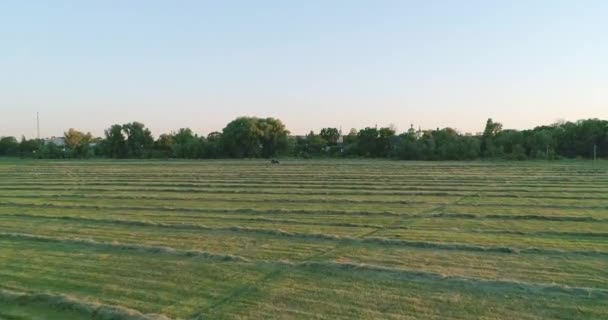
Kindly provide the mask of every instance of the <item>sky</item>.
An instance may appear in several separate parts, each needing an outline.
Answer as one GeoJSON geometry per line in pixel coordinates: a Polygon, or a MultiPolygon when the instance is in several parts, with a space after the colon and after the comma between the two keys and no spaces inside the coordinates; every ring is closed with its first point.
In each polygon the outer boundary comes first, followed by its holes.
{"type": "Polygon", "coordinates": [[[112,124],[139,121],[147,125],[155,135],[188,126],[201,135],[220,129],[237,116],[279,117],[294,135],[326,127],[341,127],[345,133],[351,128],[393,125],[403,132],[412,124],[423,128],[450,127],[473,133],[482,131],[487,117],[503,123],[505,128],[523,129],[564,120],[608,117],[608,0],[449,1],[317,0],[296,1],[221,1],[91,0],[83,1],[1,0],[0,5],[0,136],[36,136],[36,112],[40,113],[41,137],[58,136],[71,127],[99,135],[112,124]]]}

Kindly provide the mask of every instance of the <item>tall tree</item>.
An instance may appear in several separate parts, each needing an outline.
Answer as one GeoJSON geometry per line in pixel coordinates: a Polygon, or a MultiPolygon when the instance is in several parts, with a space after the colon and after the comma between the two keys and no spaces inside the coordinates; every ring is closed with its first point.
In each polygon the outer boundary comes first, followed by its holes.
{"type": "Polygon", "coordinates": [[[206,142],[204,146],[204,157],[209,158],[218,158],[224,156],[222,148],[222,133],[216,131],[208,134],[207,137],[206,142]]]}
{"type": "Polygon", "coordinates": [[[327,145],[330,146],[336,146],[340,137],[340,133],[338,129],[334,128],[323,128],[320,132],[320,136],[325,140],[327,145]]]}
{"type": "Polygon", "coordinates": [[[494,121],[490,118],[486,121],[486,125],[482,137],[481,147],[481,151],[484,156],[492,157],[502,154],[501,150],[495,146],[494,141],[495,136],[502,130],[502,124],[494,121]]]}
{"type": "Polygon", "coordinates": [[[298,137],[296,144],[296,154],[301,157],[308,158],[314,155],[320,155],[324,153],[324,150],[327,145],[327,141],[319,135],[315,134],[315,132],[311,130],[309,134],[304,137],[298,137]]]}
{"type": "Polygon", "coordinates": [[[391,127],[384,127],[379,129],[378,134],[377,148],[375,156],[380,157],[384,157],[388,156],[396,145],[396,141],[394,140],[396,132],[395,128],[391,127]]]}
{"type": "Polygon", "coordinates": [[[0,140],[0,156],[14,156],[18,154],[19,148],[19,143],[15,137],[10,136],[8,137],[1,137],[0,140]]]}
{"type": "Polygon", "coordinates": [[[75,129],[71,128],[66,132],[64,132],[64,138],[66,146],[71,155],[75,157],[87,157],[89,149],[89,145],[93,138],[91,133],[84,133],[75,129]]]}
{"type": "Polygon", "coordinates": [[[19,144],[19,152],[20,156],[25,157],[33,157],[40,158],[44,156],[40,152],[44,145],[44,140],[40,139],[27,139],[23,135],[19,144]]]}
{"type": "Polygon", "coordinates": [[[188,158],[193,159],[202,157],[203,151],[204,138],[200,138],[195,134],[188,128],[181,128],[173,136],[174,145],[173,146],[173,156],[179,158],[188,158]]]}
{"type": "Polygon", "coordinates": [[[359,155],[369,157],[373,157],[377,156],[378,150],[378,141],[379,133],[377,128],[369,127],[360,130],[357,135],[357,148],[359,155]]]}
{"type": "Polygon", "coordinates": [[[124,124],[122,128],[126,138],[127,151],[130,157],[139,158],[144,157],[145,151],[152,148],[154,140],[149,129],[147,129],[143,123],[137,122],[131,122],[133,123],[124,124]]]}
{"type": "Polygon", "coordinates": [[[228,155],[237,158],[258,157],[260,156],[269,157],[273,156],[282,151],[286,148],[287,136],[288,132],[283,124],[280,120],[272,118],[261,119],[253,117],[240,117],[229,123],[223,130],[221,137],[224,148],[228,155]]]}
{"type": "Polygon", "coordinates": [[[261,145],[259,139],[261,134],[256,124],[258,118],[244,117],[239,117],[226,125],[222,132],[222,143],[229,157],[242,158],[257,157],[261,155],[261,145]]]}
{"type": "Polygon", "coordinates": [[[158,156],[168,158],[172,156],[172,153],[174,144],[173,135],[169,134],[161,134],[158,139],[154,142],[154,146],[153,147],[156,152],[158,156]]]}
{"type": "Polygon", "coordinates": [[[262,157],[272,157],[284,151],[287,146],[287,136],[289,133],[285,126],[279,119],[273,118],[267,118],[263,119],[258,119],[256,124],[258,128],[259,138],[262,150],[261,150],[262,157]]]}
{"type": "Polygon", "coordinates": [[[105,138],[102,145],[103,152],[106,156],[114,158],[125,158],[128,154],[128,150],[125,138],[123,134],[123,126],[116,124],[105,130],[105,138]]]}

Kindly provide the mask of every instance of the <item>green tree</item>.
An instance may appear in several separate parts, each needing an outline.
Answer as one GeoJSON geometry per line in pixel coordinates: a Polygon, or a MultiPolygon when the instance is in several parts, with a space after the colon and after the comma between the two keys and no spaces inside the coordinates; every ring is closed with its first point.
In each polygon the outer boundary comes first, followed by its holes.
{"type": "Polygon", "coordinates": [[[89,145],[93,138],[91,133],[84,133],[80,131],[71,128],[66,132],[64,132],[64,138],[66,146],[71,156],[76,157],[82,158],[87,156],[89,152],[89,145]]]}
{"type": "Polygon", "coordinates": [[[366,127],[358,132],[357,137],[357,150],[359,155],[367,157],[373,157],[377,155],[378,145],[378,141],[379,133],[377,129],[370,127],[366,127]]]}
{"type": "Polygon", "coordinates": [[[308,158],[314,155],[319,155],[324,154],[325,149],[327,145],[327,141],[319,135],[315,134],[315,132],[311,130],[309,134],[304,137],[298,137],[296,144],[296,151],[297,155],[301,157],[308,158]]]}
{"type": "Polygon", "coordinates": [[[42,158],[53,159],[63,158],[65,155],[63,148],[56,145],[55,143],[51,142],[47,142],[41,146],[37,155],[38,158],[42,158]]]}
{"type": "Polygon", "coordinates": [[[482,137],[481,146],[480,146],[482,154],[487,157],[493,157],[498,156],[502,153],[500,149],[494,144],[494,139],[499,132],[502,131],[502,123],[494,122],[491,118],[487,120],[485,128],[482,137]]]}
{"type": "Polygon", "coordinates": [[[497,149],[502,150],[507,158],[521,158],[521,151],[520,147],[523,147],[525,139],[523,132],[515,130],[503,130],[496,134],[493,140],[493,144],[497,149]]]}
{"type": "Polygon", "coordinates": [[[552,129],[546,128],[539,128],[532,131],[528,139],[527,144],[530,151],[530,155],[535,158],[540,159],[555,159],[554,147],[555,149],[552,132],[552,129]]]}
{"type": "Polygon", "coordinates": [[[267,157],[275,156],[285,150],[286,146],[288,132],[283,124],[280,120],[272,118],[261,119],[253,117],[241,117],[232,121],[223,129],[221,137],[223,147],[228,156],[239,158],[258,157],[262,156],[267,157]]]}
{"type": "Polygon", "coordinates": [[[400,159],[407,160],[415,160],[421,158],[418,136],[415,130],[412,126],[407,133],[400,134],[399,136],[396,153],[396,157],[400,159]]]}
{"type": "Polygon", "coordinates": [[[0,140],[0,156],[15,156],[18,154],[19,150],[19,143],[15,137],[10,136],[8,137],[1,137],[0,140]]]}
{"type": "Polygon", "coordinates": [[[261,134],[257,126],[257,118],[245,117],[239,117],[226,125],[222,132],[222,143],[227,155],[231,157],[240,158],[244,158],[257,157],[261,155],[261,144],[259,138],[261,134]]]}
{"type": "Polygon", "coordinates": [[[325,140],[327,145],[329,146],[333,146],[337,145],[337,143],[340,137],[340,132],[338,129],[334,128],[323,128],[320,132],[320,136],[325,140]]]}
{"type": "Polygon", "coordinates": [[[40,154],[40,150],[44,144],[43,140],[39,139],[27,139],[23,135],[22,138],[19,144],[19,152],[22,157],[40,157],[39,154],[40,154]]]}
{"type": "Polygon", "coordinates": [[[168,158],[172,156],[173,146],[174,144],[173,135],[167,134],[161,134],[157,140],[154,143],[153,149],[155,150],[157,156],[159,157],[168,158]]]}
{"type": "Polygon", "coordinates": [[[203,155],[205,139],[194,134],[191,129],[187,128],[182,128],[177,131],[173,136],[173,156],[177,158],[188,158],[192,159],[197,158],[201,158],[203,155]]]}
{"type": "Polygon", "coordinates": [[[146,151],[151,149],[153,145],[154,141],[150,130],[146,128],[144,124],[137,122],[132,122],[122,126],[122,129],[126,137],[126,141],[127,151],[129,157],[137,158],[141,158],[145,156],[146,151]]]}
{"type": "Polygon", "coordinates": [[[287,136],[289,132],[284,125],[279,119],[271,118],[266,118],[264,119],[257,119],[256,125],[258,128],[258,132],[260,135],[259,139],[262,150],[261,151],[262,156],[267,158],[272,157],[285,151],[287,147],[287,136]]]}
{"type": "Polygon", "coordinates": [[[397,143],[395,139],[396,130],[391,127],[382,127],[378,132],[377,144],[376,148],[375,156],[380,157],[386,157],[392,152],[394,147],[396,148],[397,143]]]}
{"type": "Polygon", "coordinates": [[[109,127],[111,128],[104,130],[105,138],[102,145],[103,154],[108,157],[115,158],[125,158],[128,154],[128,150],[125,138],[123,134],[123,126],[116,124],[109,127]]]}
{"type": "Polygon", "coordinates": [[[222,148],[222,133],[216,131],[208,134],[207,137],[206,142],[204,146],[204,158],[218,158],[224,155],[222,148]]]}

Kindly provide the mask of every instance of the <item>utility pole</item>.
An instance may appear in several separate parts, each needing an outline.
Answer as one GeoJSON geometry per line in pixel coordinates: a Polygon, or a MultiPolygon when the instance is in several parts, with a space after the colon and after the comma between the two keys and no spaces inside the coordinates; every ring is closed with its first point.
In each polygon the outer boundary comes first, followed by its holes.
{"type": "Polygon", "coordinates": [[[39,116],[39,112],[36,113],[37,127],[37,139],[40,140],[40,127],[39,116]]]}
{"type": "Polygon", "coordinates": [[[597,144],[594,144],[594,163],[597,159],[597,144]]]}

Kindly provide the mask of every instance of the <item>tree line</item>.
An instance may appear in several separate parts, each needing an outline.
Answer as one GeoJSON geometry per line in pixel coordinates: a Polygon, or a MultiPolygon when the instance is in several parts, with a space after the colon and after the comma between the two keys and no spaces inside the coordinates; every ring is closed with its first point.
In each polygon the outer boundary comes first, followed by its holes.
{"type": "Polygon", "coordinates": [[[150,130],[140,122],[113,125],[106,129],[103,137],[96,137],[72,128],[65,132],[61,143],[45,140],[8,137],[0,137],[0,156],[14,156],[38,158],[172,158],[195,159],[230,158],[266,158],[283,156],[309,158],[326,157],[349,157],[388,158],[408,160],[455,160],[500,159],[516,160],[608,157],[608,121],[596,119],[581,120],[574,122],[562,122],[527,130],[505,130],[501,124],[488,118],[483,134],[463,134],[452,128],[429,130],[416,130],[412,127],[407,132],[399,133],[392,127],[368,127],[361,129],[351,129],[345,136],[336,128],[324,128],[317,133],[313,131],[304,136],[292,136],[279,119],[271,118],[240,117],[227,124],[221,132],[213,132],[205,136],[196,134],[188,127],[154,138],[150,130]]]}

